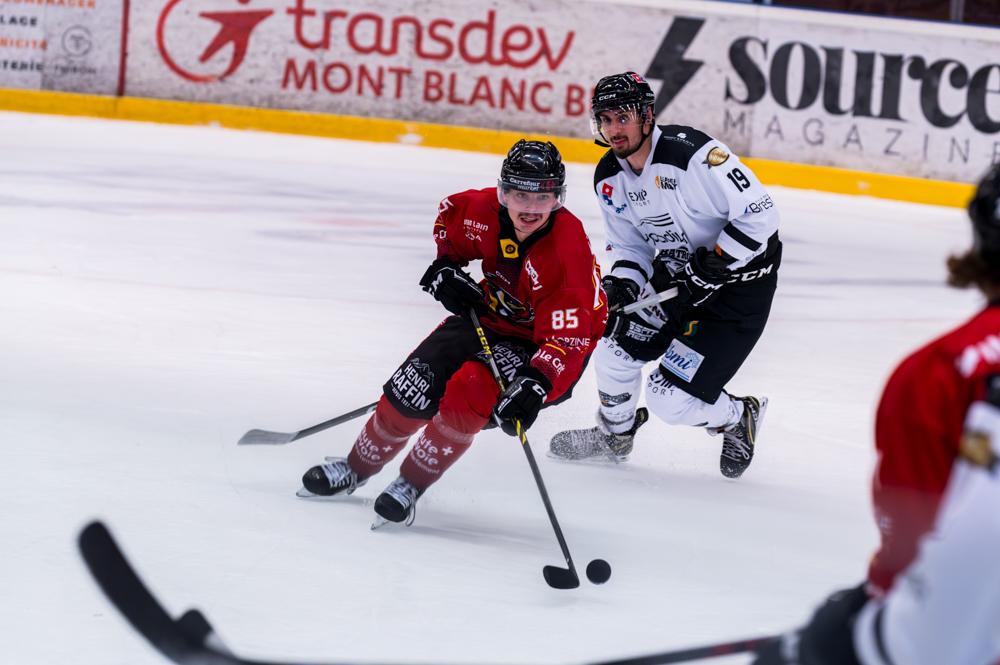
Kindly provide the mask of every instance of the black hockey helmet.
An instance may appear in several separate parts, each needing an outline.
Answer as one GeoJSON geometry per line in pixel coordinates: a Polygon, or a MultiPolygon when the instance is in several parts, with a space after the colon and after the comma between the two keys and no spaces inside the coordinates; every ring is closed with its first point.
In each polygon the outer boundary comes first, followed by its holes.
{"type": "MultiPolygon", "coordinates": [[[[591,102],[591,130],[597,144],[608,148],[602,129],[602,123],[598,116],[605,111],[630,111],[634,113],[634,119],[628,121],[644,124],[647,117],[647,109],[654,109],[655,96],[648,82],[636,72],[629,71],[604,77],[596,84],[591,102]]],[[[650,135],[643,130],[644,137],[650,135]]]]}
{"type": "Polygon", "coordinates": [[[636,72],[628,71],[623,73],[606,76],[600,79],[595,87],[591,105],[592,115],[607,110],[626,108],[636,108],[640,110],[655,103],[655,96],[648,82],[636,72]]]}
{"type": "Polygon", "coordinates": [[[1000,164],[995,164],[980,182],[972,199],[969,204],[968,213],[972,222],[973,234],[973,248],[985,261],[993,266],[1000,268],[1000,164]]]}
{"type": "Polygon", "coordinates": [[[552,209],[553,211],[562,205],[565,199],[565,168],[558,150],[552,142],[529,141],[521,138],[510,150],[502,165],[497,191],[500,203],[506,206],[506,195],[511,190],[535,193],[550,193],[556,196],[557,202],[552,209]]]}

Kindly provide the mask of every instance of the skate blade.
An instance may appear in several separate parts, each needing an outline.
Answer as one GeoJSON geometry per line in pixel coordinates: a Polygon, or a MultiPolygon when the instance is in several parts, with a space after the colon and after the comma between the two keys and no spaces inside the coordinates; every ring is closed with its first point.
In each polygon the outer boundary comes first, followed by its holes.
{"type": "Polygon", "coordinates": [[[387,525],[396,524],[387,520],[380,516],[376,515],[375,519],[370,526],[370,531],[376,531],[381,529],[387,525]]]}
{"type": "Polygon", "coordinates": [[[350,492],[333,495],[322,495],[313,493],[301,486],[296,492],[295,495],[299,498],[306,499],[310,499],[318,501],[335,501],[350,495],[350,492]]]}
{"type": "Polygon", "coordinates": [[[550,450],[545,454],[549,458],[564,463],[606,466],[611,465],[617,465],[626,462],[629,457],[628,455],[622,456],[617,456],[609,454],[601,456],[597,455],[588,457],[574,458],[569,458],[560,456],[550,450]]]}

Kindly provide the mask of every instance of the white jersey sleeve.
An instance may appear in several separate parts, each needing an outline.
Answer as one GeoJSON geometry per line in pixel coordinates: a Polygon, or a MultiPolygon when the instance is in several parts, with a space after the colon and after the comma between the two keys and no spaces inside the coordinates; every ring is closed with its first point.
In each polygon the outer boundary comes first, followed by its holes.
{"type": "Polygon", "coordinates": [[[694,210],[706,216],[717,217],[727,221],[716,239],[716,244],[725,252],[736,259],[736,266],[744,265],[756,256],[764,252],[769,238],[779,229],[779,214],[770,196],[751,169],[747,166],[722,143],[713,139],[694,154],[687,170],[688,177],[681,181],[684,198],[694,210]]]}

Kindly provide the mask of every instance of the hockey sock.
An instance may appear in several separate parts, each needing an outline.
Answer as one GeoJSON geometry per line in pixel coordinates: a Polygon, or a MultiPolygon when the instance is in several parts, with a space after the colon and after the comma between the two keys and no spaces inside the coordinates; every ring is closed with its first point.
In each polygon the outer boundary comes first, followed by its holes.
{"type": "Polygon", "coordinates": [[[400,474],[422,492],[439,478],[471,445],[474,434],[463,434],[443,423],[438,413],[420,434],[416,444],[406,457],[401,465],[400,474]]]}
{"type": "Polygon", "coordinates": [[[367,478],[379,472],[406,444],[409,439],[426,421],[404,416],[383,396],[380,400],[375,412],[369,419],[357,439],[348,457],[348,463],[360,478],[367,478]]]}
{"type": "Polygon", "coordinates": [[[462,365],[449,380],[439,406],[439,411],[421,434],[416,444],[405,459],[401,468],[401,475],[422,491],[428,487],[469,448],[474,437],[487,422],[499,396],[499,389],[489,369],[479,361],[469,361],[462,365]]]}

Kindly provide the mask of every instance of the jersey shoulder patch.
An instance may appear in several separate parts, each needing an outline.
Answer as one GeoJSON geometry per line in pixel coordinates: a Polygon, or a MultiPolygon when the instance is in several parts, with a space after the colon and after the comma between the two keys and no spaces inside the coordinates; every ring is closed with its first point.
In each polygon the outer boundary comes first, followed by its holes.
{"type": "Polygon", "coordinates": [[[595,190],[598,183],[617,174],[622,171],[622,167],[611,150],[608,150],[598,163],[595,170],[594,179],[594,184],[595,190]]]}
{"type": "Polygon", "coordinates": [[[660,125],[661,135],[654,150],[652,163],[671,165],[683,170],[686,170],[693,156],[705,145],[713,140],[711,136],[689,126],[677,125],[660,125]]]}

